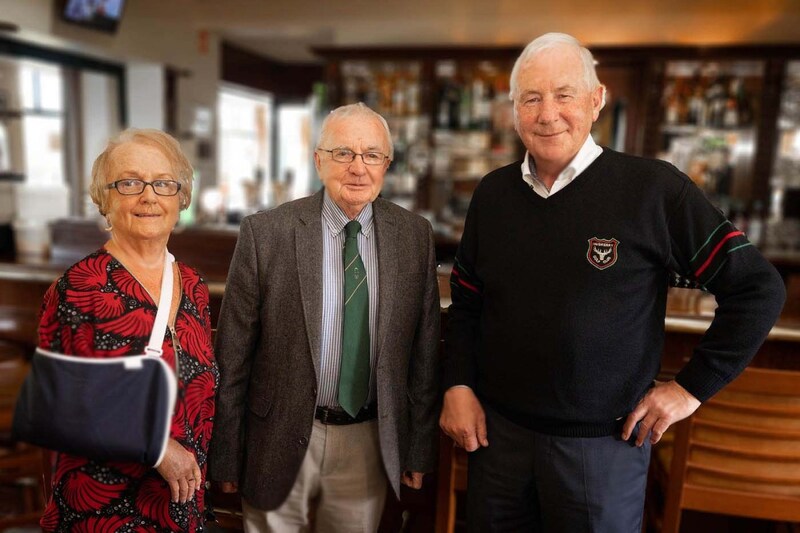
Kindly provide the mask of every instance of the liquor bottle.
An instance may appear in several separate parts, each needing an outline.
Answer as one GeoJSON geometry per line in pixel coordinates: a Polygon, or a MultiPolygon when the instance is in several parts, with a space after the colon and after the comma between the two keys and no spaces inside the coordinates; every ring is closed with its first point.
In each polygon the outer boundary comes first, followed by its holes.
{"type": "Polygon", "coordinates": [[[454,79],[450,78],[446,78],[442,83],[440,91],[437,118],[437,126],[442,129],[457,129],[459,121],[460,89],[454,79]]]}
{"type": "Polygon", "coordinates": [[[378,84],[372,71],[365,67],[362,75],[360,79],[361,84],[359,90],[361,96],[359,101],[363,102],[372,109],[377,110],[380,104],[380,100],[378,84]]]}
{"type": "Polygon", "coordinates": [[[358,87],[358,81],[356,77],[352,76],[348,76],[343,79],[344,97],[343,99],[345,104],[352,104],[358,102],[358,97],[357,93],[358,87]]]}
{"type": "Polygon", "coordinates": [[[409,71],[409,79],[407,87],[407,95],[406,97],[408,116],[417,116],[420,112],[420,78],[419,74],[420,66],[417,62],[410,64],[409,71]]]}
{"type": "Polygon", "coordinates": [[[392,89],[392,113],[396,116],[401,117],[406,115],[407,111],[407,88],[408,82],[405,73],[400,72],[395,78],[392,89]]]}
{"type": "Polygon", "coordinates": [[[513,105],[508,97],[509,89],[507,72],[502,75],[498,75],[494,81],[494,98],[491,105],[491,128],[496,133],[502,133],[513,132],[513,105]]]}
{"type": "Polygon", "coordinates": [[[744,79],[736,77],[732,79],[730,86],[730,91],[735,101],[740,125],[751,125],[753,120],[752,109],[749,97],[744,86],[744,79]]]}
{"type": "Polygon", "coordinates": [[[703,90],[701,85],[698,83],[693,86],[693,92],[688,103],[688,123],[694,125],[701,126],[705,126],[706,116],[706,103],[703,94],[703,90]]]}
{"type": "Polygon", "coordinates": [[[764,238],[764,225],[762,205],[760,201],[755,201],[749,218],[747,236],[750,242],[757,247],[760,247],[764,238]]]}
{"type": "Polygon", "coordinates": [[[663,97],[664,107],[664,122],[669,125],[674,125],[678,123],[679,119],[678,98],[676,86],[675,82],[673,81],[665,86],[663,97]]]}
{"type": "Polygon", "coordinates": [[[732,213],[732,217],[731,221],[736,228],[741,231],[747,233],[748,231],[748,221],[747,216],[744,209],[737,209],[732,213]]]}
{"type": "Polygon", "coordinates": [[[689,123],[689,115],[690,113],[689,102],[692,95],[692,89],[690,84],[686,80],[683,83],[679,83],[677,92],[678,96],[677,102],[678,108],[678,123],[683,124],[689,123]]]}
{"type": "Polygon", "coordinates": [[[443,86],[437,99],[437,105],[436,126],[441,129],[448,129],[450,124],[449,111],[449,104],[446,95],[446,88],[443,86]]]}
{"type": "Polygon", "coordinates": [[[725,106],[725,110],[723,116],[723,127],[728,128],[734,128],[739,126],[739,116],[736,101],[731,95],[726,101],[725,106]]]}
{"type": "Polygon", "coordinates": [[[485,130],[490,129],[491,123],[491,107],[490,84],[488,78],[488,71],[492,65],[482,63],[475,73],[472,83],[472,118],[471,125],[474,129],[485,130]]]}
{"type": "Polygon", "coordinates": [[[392,111],[392,107],[393,85],[395,73],[394,72],[394,65],[388,62],[383,64],[381,71],[377,76],[378,94],[378,112],[383,115],[390,114],[392,111]]]}
{"type": "Polygon", "coordinates": [[[724,120],[724,116],[727,102],[726,93],[726,87],[721,79],[717,76],[706,91],[707,111],[708,117],[707,122],[708,126],[715,128],[719,128],[723,126],[724,120]]]}
{"type": "Polygon", "coordinates": [[[472,122],[472,90],[469,83],[465,83],[460,86],[460,91],[459,119],[458,124],[460,129],[469,129],[472,122]]]}
{"type": "Polygon", "coordinates": [[[436,69],[439,80],[440,86],[437,99],[437,127],[441,129],[457,129],[459,124],[460,91],[460,87],[455,77],[456,71],[456,66],[454,62],[450,61],[442,61],[437,64],[436,69]]]}

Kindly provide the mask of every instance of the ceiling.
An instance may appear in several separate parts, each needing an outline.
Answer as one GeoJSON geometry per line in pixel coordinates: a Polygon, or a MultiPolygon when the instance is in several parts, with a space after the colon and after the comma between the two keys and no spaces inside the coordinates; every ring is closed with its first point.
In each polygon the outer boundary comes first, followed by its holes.
{"type": "Polygon", "coordinates": [[[315,61],[310,49],[314,46],[329,46],[510,45],[523,45],[536,36],[549,31],[561,31],[573,34],[588,45],[675,44],[712,45],[767,43],[800,43],[800,0],[618,0],[612,3],[595,0],[524,1],[520,0],[371,0],[353,0],[339,3],[311,0],[180,0],[174,4],[191,13],[189,19],[197,28],[213,31],[232,43],[263,55],[285,61],[315,61]]]}

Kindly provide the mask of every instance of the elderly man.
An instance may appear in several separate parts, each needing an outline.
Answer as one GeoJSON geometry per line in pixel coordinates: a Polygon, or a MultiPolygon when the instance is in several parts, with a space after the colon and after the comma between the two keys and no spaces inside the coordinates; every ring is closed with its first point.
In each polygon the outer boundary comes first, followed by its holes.
{"type": "Polygon", "coordinates": [[[211,456],[211,475],[228,493],[237,490],[242,494],[246,531],[285,531],[365,532],[377,530],[388,486],[399,496],[400,483],[420,489],[423,475],[434,468],[437,426],[439,307],[432,228],[426,220],[378,197],[393,151],[387,121],[362,103],[336,108],[324,121],[314,161],[324,188],[320,193],[244,219],[228,276],[215,346],[222,376],[211,456]]]}
{"type": "Polygon", "coordinates": [[[686,417],[740,373],[752,358],[779,314],[785,295],[780,276],[739,231],[721,215],[684,174],[665,162],[624,155],[595,145],[589,132],[603,105],[604,88],[598,81],[591,53],[567,34],[547,34],[528,44],[513,68],[510,82],[516,129],[527,151],[523,160],[490,173],[480,183],[472,199],[451,280],[453,305],[449,309],[442,429],[469,452],[468,527],[471,531],[640,532],[650,448],[671,424],[686,417]],[[717,296],[718,308],[713,323],[673,382],[655,383],[662,351],[668,272],[684,274],[717,296]]]}

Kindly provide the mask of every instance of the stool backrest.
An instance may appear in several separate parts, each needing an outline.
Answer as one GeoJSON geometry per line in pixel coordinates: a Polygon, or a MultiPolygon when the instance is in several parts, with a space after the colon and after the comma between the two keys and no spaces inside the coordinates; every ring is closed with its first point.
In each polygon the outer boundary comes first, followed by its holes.
{"type": "Polygon", "coordinates": [[[679,531],[681,510],[685,509],[756,518],[800,522],[800,372],[749,368],[740,376],[688,418],[677,425],[665,507],[663,533],[679,531]]]}

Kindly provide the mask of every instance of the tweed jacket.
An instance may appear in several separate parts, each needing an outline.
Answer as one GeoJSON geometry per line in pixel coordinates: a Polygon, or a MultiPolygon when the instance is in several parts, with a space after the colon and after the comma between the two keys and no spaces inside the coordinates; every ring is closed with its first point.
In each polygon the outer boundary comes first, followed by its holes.
{"type": "MultiPolygon", "coordinates": [[[[215,346],[221,377],[209,464],[211,480],[238,482],[240,494],[255,508],[270,510],[281,505],[290,492],[307,449],[314,419],[320,363],[322,296],[322,191],[314,195],[244,218],[227,278],[215,346]]],[[[379,440],[383,464],[394,492],[399,495],[401,471],[429,472],[434,468],[438,430],[440,312],[432,228],[426,220],[378,197],[373,204],[379,272],[376,369],[379,440]]]]}

